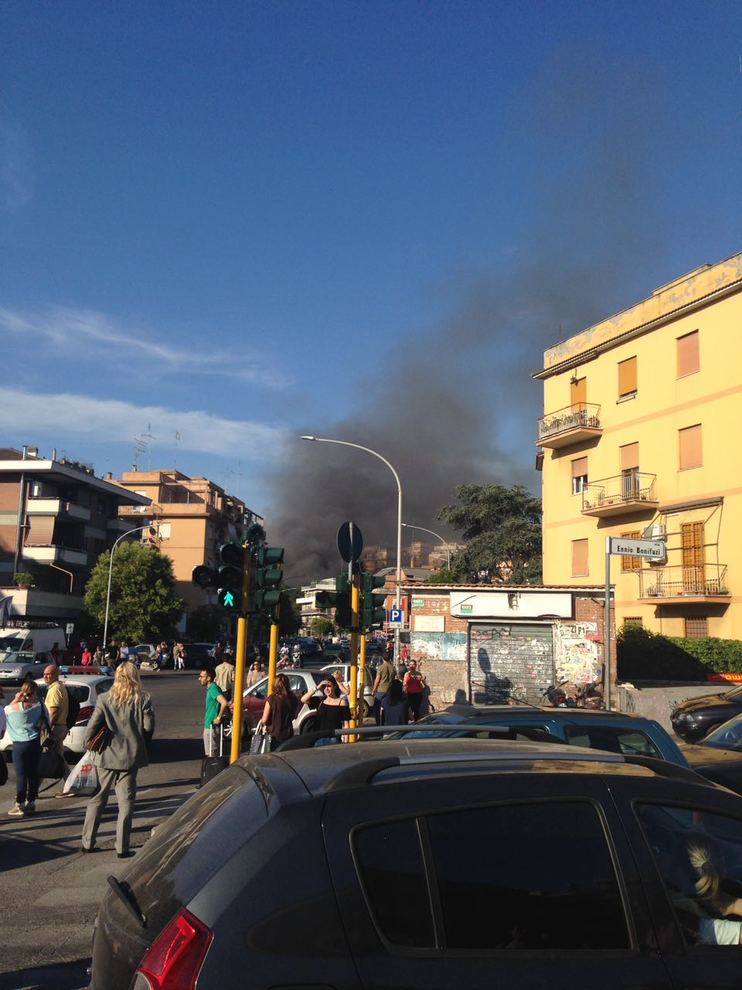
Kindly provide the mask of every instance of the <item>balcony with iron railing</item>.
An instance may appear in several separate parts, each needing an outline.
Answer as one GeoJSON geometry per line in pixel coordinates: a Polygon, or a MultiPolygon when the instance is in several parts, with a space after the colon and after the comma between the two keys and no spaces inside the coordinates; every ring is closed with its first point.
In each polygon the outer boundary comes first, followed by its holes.
{"type": "Polygon", "coordinates": [[[703,602],[716,601],[728,604],[730,594],[727,585],[727,565],[707,563],[696,565],[674,565],[646,568],[638,571],[640,584],[639,599],[648,603],[656,602],[703,602]]]}
{"type": "Polygon", "coordinates": [[[585,440],[600,436],[603,432],[600,423],[600,405],[584,403],[577,405],[571,405],[541,417],[538,422],[538,438],[536,442],[540,447],[557,449],[579,443],[585,440]]]}
{"type": "Polygon", "coordinates": [[[588,483],[582,490],[582,514],[598,518],[622,515],[638,511],[654,509],[658,506],[659,502],[656,492],[656,475],[639,472],[628,473],[588,483]]]}

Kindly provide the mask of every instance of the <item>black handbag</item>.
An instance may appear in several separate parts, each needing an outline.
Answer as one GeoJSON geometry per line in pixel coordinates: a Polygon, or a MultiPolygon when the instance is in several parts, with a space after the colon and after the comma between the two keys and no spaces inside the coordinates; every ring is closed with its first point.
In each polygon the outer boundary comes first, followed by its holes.
{"type": "Polygon", "coordinates": [[[6,758],[4,753],[0,753],[0,786],[6,785],[8,778],[8,774],[6,758]]]}

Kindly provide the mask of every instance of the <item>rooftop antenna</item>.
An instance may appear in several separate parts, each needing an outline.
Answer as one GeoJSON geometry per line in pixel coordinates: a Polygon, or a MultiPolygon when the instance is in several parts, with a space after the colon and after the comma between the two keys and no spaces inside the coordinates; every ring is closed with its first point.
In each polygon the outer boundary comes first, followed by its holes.
{"type": "Polygon", "coordinates": [[[177,463],[179,448],[180,443],[182,439],[182,435],[181,432],[176,430],[174,435],[175,439],[175,448],[174,469],[177,470],[177,463]]]}
{"type": "Polygon", "coordinates": [[[147,470],[151,469],[150,445],[149,441],[157,439],[151,432],[151,424],[148,422],[146,430],[134,438],[135,443],[134,462],[134,471],[140,471],[140,460],[143,454],[147,452],[147,470]]]}

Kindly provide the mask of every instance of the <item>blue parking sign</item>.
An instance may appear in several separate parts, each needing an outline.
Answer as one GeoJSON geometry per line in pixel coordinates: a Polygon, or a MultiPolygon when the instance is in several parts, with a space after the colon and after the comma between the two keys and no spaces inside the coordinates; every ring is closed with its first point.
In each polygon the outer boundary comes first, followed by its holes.
{"type": "Polygon", "coordinates": [[[388,624],[395,624],[399,625],[403,624],[404,618],[404,611],[400,608],[393,608],[388,611],[388,624]]]}

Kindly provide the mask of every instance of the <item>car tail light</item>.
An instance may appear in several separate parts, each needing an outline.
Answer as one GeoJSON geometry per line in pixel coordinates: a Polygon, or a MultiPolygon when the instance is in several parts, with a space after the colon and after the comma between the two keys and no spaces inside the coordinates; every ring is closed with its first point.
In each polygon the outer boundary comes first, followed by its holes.
{"type": "Polygon", "coordinates": [[[81,706],[78,715],[78,717],[75,723],[76,726],[85,725],[93,714],[94,710],[94,706],[81,706]]]}
{"type": "Polygon", "coordinates": [[[137,968],[131,990],[194,990],[203,963],[213,938],[213,932],[191,913],[184,909],[167,926],[150,947],[137,968]]]}

